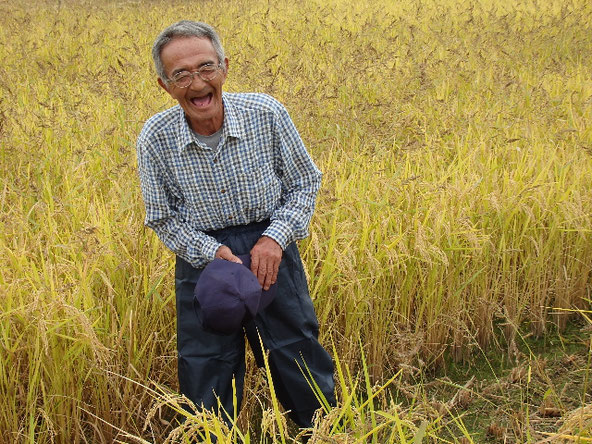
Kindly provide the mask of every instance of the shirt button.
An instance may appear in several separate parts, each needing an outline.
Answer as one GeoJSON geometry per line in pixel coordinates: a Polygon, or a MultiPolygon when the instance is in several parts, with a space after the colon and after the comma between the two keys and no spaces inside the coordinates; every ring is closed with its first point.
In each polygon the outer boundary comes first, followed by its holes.
{"type": "Polygon", "coordinates": [[[222,189],[220,190],[221,194],[223,194],[227,191],[224,189],[222,189]]]}
{"type": "Polygon", "coordinates": [[[218,159],[214,158],[213,161],[213,163],[217,163],[218,161],[218,159]]]}

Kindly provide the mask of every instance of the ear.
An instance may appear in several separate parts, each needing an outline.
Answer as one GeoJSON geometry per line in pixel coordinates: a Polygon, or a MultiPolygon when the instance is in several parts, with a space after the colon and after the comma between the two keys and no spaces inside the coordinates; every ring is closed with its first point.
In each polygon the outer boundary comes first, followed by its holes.
{"type": "Polygon", "coordinates": [[[170,88],[159,76],[158,80],[158,84],[170,95],[172,95],[170,89],[170,88]]]}
{"type": "Polygon", "coordinates": [[[222,75],[223,75],[222,83],[223,85],[225,81],[227,76],[229,64],[229,61],[227,57],[224,60],[224,70],[222,75]]]}

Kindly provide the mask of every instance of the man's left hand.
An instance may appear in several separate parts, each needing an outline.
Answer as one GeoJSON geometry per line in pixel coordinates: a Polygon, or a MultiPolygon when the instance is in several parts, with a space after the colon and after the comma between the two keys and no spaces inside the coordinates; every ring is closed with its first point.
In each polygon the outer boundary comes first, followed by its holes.
{"type": "Polygon", "coordinates": [[[276,282],[283,251],[280,245],[274,240],[266,236],[262,236],[251,250],[251,271],[256,275],[259,282],[264,290],[268,290],[270,286],[276,282]]]}

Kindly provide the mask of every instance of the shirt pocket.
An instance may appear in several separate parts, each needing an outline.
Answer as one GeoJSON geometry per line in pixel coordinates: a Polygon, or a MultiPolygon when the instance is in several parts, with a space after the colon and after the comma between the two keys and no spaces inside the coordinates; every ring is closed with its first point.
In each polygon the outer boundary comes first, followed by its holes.
{"type": "Polygon", "coordinates": [[[241,209],[250,220],[257,220],[270,217],[273,212],[277,207],[281,196],[281,182],[270,163],[261,163],[244,170],[238,174],[238,193],[241,209]]]}

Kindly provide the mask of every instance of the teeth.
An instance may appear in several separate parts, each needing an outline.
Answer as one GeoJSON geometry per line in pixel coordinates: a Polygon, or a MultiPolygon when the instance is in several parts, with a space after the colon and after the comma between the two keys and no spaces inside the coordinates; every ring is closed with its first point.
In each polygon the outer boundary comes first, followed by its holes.
{"type": "Polygon", "coordinates": [[[207,95],[202,97],[195,97],[191,99],[191,101],[194,105],[199,107],[204,106],[205,106],[210,103],[211,97],[211,93],[207,95]]]}

